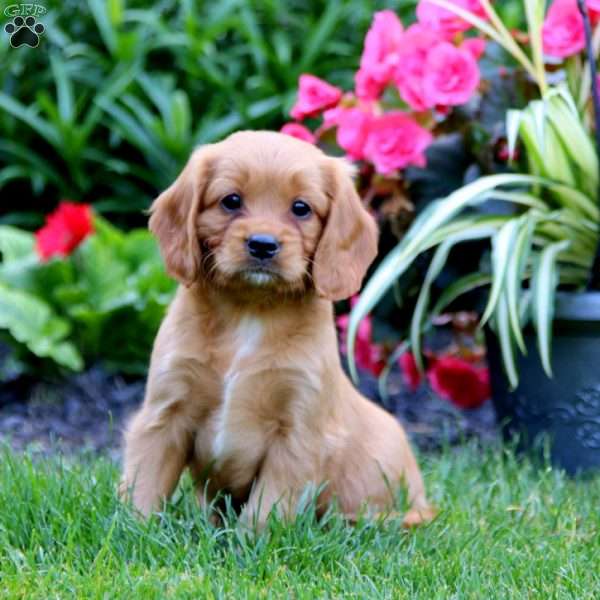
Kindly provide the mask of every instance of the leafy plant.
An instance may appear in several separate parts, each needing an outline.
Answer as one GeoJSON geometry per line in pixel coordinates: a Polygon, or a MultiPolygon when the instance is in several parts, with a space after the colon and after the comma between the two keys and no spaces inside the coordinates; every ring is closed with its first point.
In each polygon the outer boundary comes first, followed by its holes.
{"type": "Polygon", "coordinates": [[[154,240],[147,231],[138,229],[124,234],[97,215],[94,220],[95,231],[70,256],[42,262],[37,254],[35,235],[7,225],[0,226],[0,250],[2,257],[0,264],[0,329],[5,331],[5,339],[14,347],[20,370],[25,371],[42,366],[61,367],[77,371],[93,361],[102,360],[109,368],[127,373],[144,373],[153,340],[175,286],[165,274],[154,240]]]}
{"type": "MultiPolygon", "coordinates": [[[[192,0],[164,0],[151,6],[138,0],[88,0],[84,3],[69,0],[45,2],[48,11],[43,18],[45,33],[35,52],[0,44],[0,177],[2,221],[36,227],[40,221],[40,209],[51,209],[56,196],[93,202],[98,213],[139,213],[182,166],[194,145],[215,141],[239,128],[279,128],[292,101],[298,75],[307,70],[330,77],[337,85],[350,83],[363,35],[374,7],[365,0],[328,0],[280,2],[259,0],[229,0],[218,5],[192,0]]],[[[133,225],[139,220],[128,218],[124,221],[133,225]]],[[[398,8],[407,3],[397,0],[398,8]]]]}
{"type": "MultiPolygon", "coordinates": [[[[482,177],[430,205],[420,214],[396,248],[389,253],[368,282],[351,314],[348,335],[348,354],[355,378],[354,355],[355,341],[359,324],[383,296],[419,257],[430,251],[434,252],[413,313],[410,329],[410,346],[422,369],[421,336],[434,317],[461,295],[473,289],[487,287],[488,295],[480,325],[490,322],[498,335],[507,376],[513,388],[518,385],[517,354],[527,352],[522,330],[531,320],[536,330],[539,352],[546,374],[551,375],[551,340],[554,299],[557,286],[579,289],[586,287],[596,250],[600,217],[598,202],[598,157],[590,136],[590,121],[586,113],[589,90],[581,92],[579,84],[586,86],[585,78],[571,77],[566,84],[549,85],[543,61],[541,31],[544,18],[544,2],[523,2],[529,29],[530,55],[516,41],[487,0],[481,0],[487,16],[486,21],[446,0],[430,1],[470,22],[503,47],[514,57],[537,83],[542,99],[532,101],[525,109],[508,111],[506,125],[509,155],[515,156],[518,140],[523,150],[523,159],[514,165],[521,172],[498,174],[482,177]],[[445,289],[435,305],[431,306],[431,288],[455,246],[471,240],[490,240],[490,260],[482,260],[480,270],[465,275],[445,289]],[[577,102],[568,84],[577,85],[575,93],[584,100],[577,102]]],[[[578,68],[580,76],[584,67],[580,61],[565,68],[578,68]]]]}

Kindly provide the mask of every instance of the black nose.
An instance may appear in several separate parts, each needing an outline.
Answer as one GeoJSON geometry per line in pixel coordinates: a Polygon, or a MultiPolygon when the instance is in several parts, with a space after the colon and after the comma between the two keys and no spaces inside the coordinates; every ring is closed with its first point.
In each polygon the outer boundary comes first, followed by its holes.
{"type": "Polygon", "coordinates": [[[248,238],[246,243],[249,254],[253,257],[262,260],[272,259],[280,250],[280,245],[277,239],[271,235],[263,234],[255,234],[248,238]]]}

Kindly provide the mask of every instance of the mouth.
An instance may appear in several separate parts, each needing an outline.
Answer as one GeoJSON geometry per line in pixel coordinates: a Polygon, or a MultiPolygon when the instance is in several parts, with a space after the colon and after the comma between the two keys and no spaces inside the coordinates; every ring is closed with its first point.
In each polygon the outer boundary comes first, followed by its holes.
{"type": "Polygon", "coordinates": [[[278,273],[271,269],[263,267],[252,267],[243,271],[241,274],[244,280],[253,285],[260,286],[264,286],[273,283],[279,279],[281,279],[281,277],[278,273]]]}

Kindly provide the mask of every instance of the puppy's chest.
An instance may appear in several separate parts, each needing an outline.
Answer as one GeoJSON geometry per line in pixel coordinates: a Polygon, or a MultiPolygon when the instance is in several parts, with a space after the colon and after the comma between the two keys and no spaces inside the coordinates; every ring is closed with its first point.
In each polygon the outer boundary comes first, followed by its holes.
{"type": "Polygon", "coordinates": [[[291,427],[295,403],[299,398],[306,379],[301,361],[295,360],[293,340],[278,338],[273,326],[256,317],[247,316],[235,323],[222,339],[219,373],[221,381],[221,396],[208,424],[209,444],[208,453],[218,461],[235,459],[234,454],[246,455],[255,452],[257,443],[261,445],[274,435],[291,427]],[[245,448],[249,441],[254,448],[245,448]]]}
{"type": "Polygon", "coordinates": [[[223,350],[221,358],[221,373],[225,384],[232,375],[253,363],[268,360],[269,356],[269,349],[267,343],[267,328],[264,320],[254,316],[244,316],[227,331],[223,338],[223,350]]]}
{"type": "Polygon", "coordinates": [[[253,316],[244,316],[237,323],[233,323],[216,342],[218,361],[216,365],[218,376],[221,382],[221,391],[217,409],[214,415],[214,426],[216,438],[225,435],[228,426],[228,417],[233,411],[250,410],[254,402],[254,398],[258,391],[254,389],[256,374],[269,370],[273,363],[274,357],[269,347],[267,326],[263,320],[253,316]]]}

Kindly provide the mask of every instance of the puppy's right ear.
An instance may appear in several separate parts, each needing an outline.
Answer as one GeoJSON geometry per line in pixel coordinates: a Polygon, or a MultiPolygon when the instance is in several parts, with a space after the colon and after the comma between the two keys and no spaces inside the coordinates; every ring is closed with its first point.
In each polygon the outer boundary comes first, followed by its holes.
{"type": "Polygon", "coordinates": [[[194,151],[188,162],[175,182],[154,201],[150,209],[149,228],[157,238],[168,274],[188,287],[192,285],[198,276],[201,262],[201,249],[196,231],[196,220],[201,208],[204,192],[209,178],[210,160],[210,148],[206,146],[194,151]]]}

